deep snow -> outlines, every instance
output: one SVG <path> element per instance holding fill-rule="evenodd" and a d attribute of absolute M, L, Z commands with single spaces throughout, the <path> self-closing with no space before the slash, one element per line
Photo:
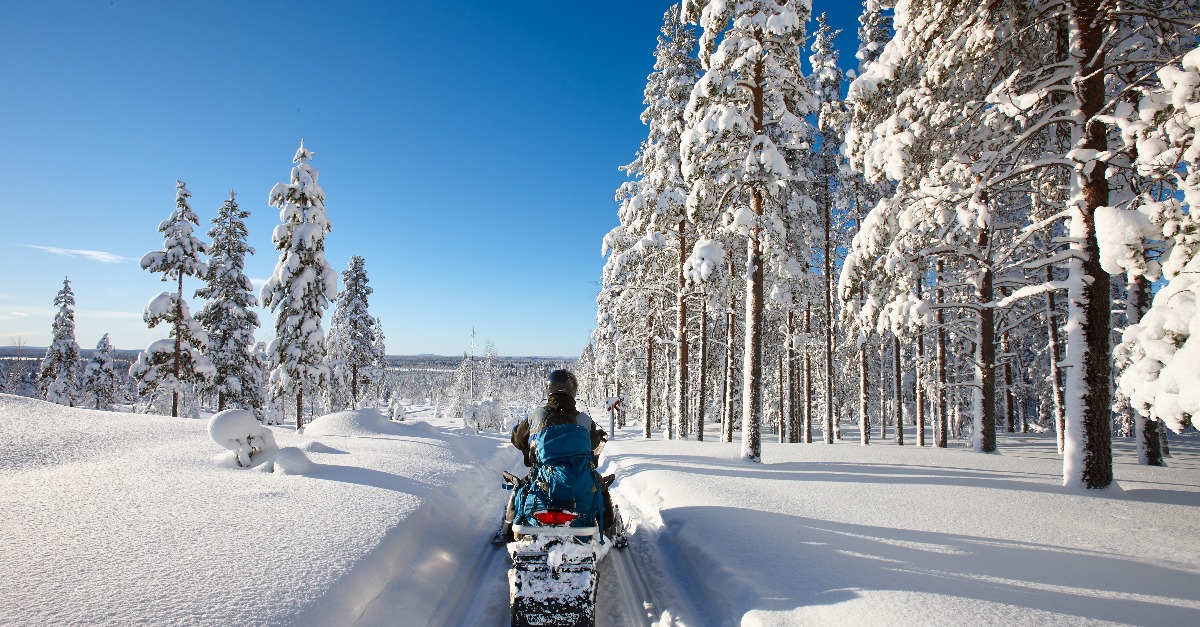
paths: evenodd
<path fill-rule="evenodd" d="M 1172 437 L 1170 468 L 1137 467 L 1130 440 L 1116 439 L 1117 489 L 1079 493 L 1063 488 L 1053 435 L 1000 435 L 998 456 L 879 443 L 860 448 L 853 432 L 835 446 L 764 444 L 763 465 L 738 460 L 738 444 L 645 441 L 630 427 L 608 445 L 603 470 L 619 474 L 615 495 L 633 529 L 630 548 L 614 552 L 601 564 L 599 624 L 726 625 L 872 624 L 1200 624 L 1200 551 L 1192 540 L 1200 501 L 1200 443 L 1195 435 Z M 300 435 L 287 426 L 272 428 L 280 447 L 301 451 L 315 466 L 301 476 L 241 468 L 208 436 L 207 421 L 73 409 L 0 394 L 0 531 L 7 543 L 0 555 L 0 624 L 454 624 L 506 623 L 504 552 L 488 545 L 505 493 L 499 489 L 499 469 L 519 470 L 520 458 L 502 434 L 475 434 L 418 410 L 404 423 L 390 422 L 375 412 L 346 412 L 318 418 Z"/>

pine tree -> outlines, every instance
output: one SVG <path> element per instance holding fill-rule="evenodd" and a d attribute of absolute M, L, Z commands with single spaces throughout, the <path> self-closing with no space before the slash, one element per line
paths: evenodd
<path fill-rule="evenodd" d="M 95 398 L 95 408 L 99 410 L 106 410 L 110 409 L 115 396 L 117 381 L 114 365 L 113 348 L 109 339 L 109 335 L 105 334 L 97 344 L 95 353 L 85 368 L 84 375 L 83 390 Z"/>
<path fill-rule="evenodd" d="M 1136 422 L 1140 463 L 1162 465 L 1161 443 L 1155 438 L 1160 423 L 1179 433 L 1200 423 L 1200 389 L 1196 384 L 1197 357 L 1200 353 L 1200 310 L 1194 305 L 1200 297 L 1200 225 L 1191 202 L 1200 197 L 1200 71 L 1200 50 L 1194 49 L 1183 54 L 1180 62 L 1167 64 L 1156 72 L 1158 80 L 1140 86 L 1141 99 L 1117 107 L 1114 118 L 1122 133 L 1123 145 L 1134 152 L 1134 168 L 1151 183 L 1130 200 L 1133 211 L 1111 208 L 1097 214 L 1104 238 L 1104 260 L 1111 271 L 1124 271 L 1144 282 L 1163 278 L 1167 282 L 1154 296 L 1151 306 L 1140 319 L 1132 319 L 1116 352 L 1118 362 L 1125 366 L 1119 377 L 1119 391 L 1139 414 Z M 1130 298 L 1130 306 L 1137 309 L 1137 298 Z"/>
<path fill-rule="evenodd" d="M 197 320 L 191 316 L 189 307 L 183 296 L 183 276 L 202 277 L 208 269 L 200 256 L 208 251 L 208 246 L 192 235 L 193 226 L 199 226 L 199 219 L 192 211 L 187 200 L 191 195 L 183 181 L 177 181 L 176 209 L 157 229 L 164 235 L 163 249 L 145 254 L 140 264 L 144 270 L 162 273 L 163 282 L 174 280 L 177 286 L 176 292 L 163 292 L 147 304 L 143 317 L 151 329 L 164 322 L 171 326 L 170 339 L 153 342 L 130 367 L 129 373 L 137 380 L 139 395 L 154 394 L 160 391 L 169 391 L 172 399 L 171 416 L 179 416 L 181 394 L 193 393 L 195 384 L 207 384 L 217 374 L 211 362 L 203 353 L 207 348 L 207 335 Z"/>
<path fill-rule="evenodd" d="M 788 219 L 786 189 L 792 180 L 805 178 L 790 168 L 785 152 L 808 149 L 810 129 L 804 117 L 814 112 L 815 103 L 802 76 L 799 54 L 810 4 L 802 1 L 750 0 L 738 4 L 710 1 L 685 2 L 684 16 L 702 27 L 699 58 L 706 71 L 693 90 L 686 114 L 688 125 L 682 138 L 683 174 L 692 187 L 688 200 L 689 212 L 725 214 L 725 231 L 747 236 L 746 295 L 742 435 L 742 458 L 761 462 L 759 430 L 763 417 L 763 358 L 764 268 L 768 261 L 764 254 L 783 255 Z M 786 265 L 786 259 L 771 260 L 777 265 Z"/>
<path fill-rule="evenodd" d="M 251 214 L 237 206 L 236 193 L 232 191 L 212 221 L 213 227 L 208 234 L 212 238 L 211 255 L 204 278 L 206 286 L 196 291 L 196 296 L 208 301 L 196 317 L 209 337 L 208 355 L 217 371 L 209 390 L 217 394 L 217 409 L 222 412 L 228 404 L 247 409 L 260 410 L 263 404 L 258 361 L 253 356 L 254 334 L 259 325 L 258 315 L 251 309 L 259 304 L 252 292 L 252 284 L 244 272 L 245 254 L 254 254 L 254 249 L 247 244 L 248 232 L 243 220 Z"/>
<path fill-rule="evenodd" d="M 39 378 L 39 390 L 46 400 L 59 404 L 73 406 L 78 390 L 79 347 L 75 339 L 74 307 L 75 301 L 69 278 L 65 277 L 62 287 L 54 299 L 54 305 L 59 308 L 55 316 L 52 328 L 52 341 L 42 362 Z"/>
<path fill-rule="evenodd" d="M 820 258 L 822 269 L 822 290 L 821 301 L 824 311 L 824 401 L 823 430 L 825 444 L 834 443 L 834 397 L 833 386 L 834 324 L 835 318 L 833 293 L 835 284 L 834 267 L 837 242 L 833 240 L 842 225 L 835 222 L 840 212 L 834 206 L 839 196 L 840 155 L 844 114 L 840 106 L 843 75 L 838 66 L 839 55 L 833 41 L 841 31 L 832 29 L 827 24 L 825 14 L 818 16 L 818 28 L 814 36 L 810 61 L 814 94 L 821 106 L 818 130 L 819 146 L 813 164 L 811 194 L 821 213 L 822 247 Z"/>
<path fill-rule="evenodd" d="M 697 238 L 695 225 L 686 211 L 686 185 L 681 172 L 680 144 L 686 103 L 701 67 L 692 55 L 697 41 L 693 29 L 681 21 L 679 7 L 673 5 L 664 15 L 655 53 L 655 64 L 644 89 L 645 108 L 641 116 L 649 131 L 633 162 L 621 168 L 636 180 L 623 184 L 615 197 L 622 204 L 618 212 L 621 224 L 606 236 L 603 250 L 608 256 L 598 306 L 604 313 L 593 337 L 606 355 L 603 359 L 605 376 L 620 378 L 617 364 L 627 363 L 635 350 L 643 359 L 657 337 L 669 335 L 653 329 L 667 324 L 669 302 L 675 301 L 673 343 L 676 349 L 673 405 L 665 424 L 666 438 L 680 437 L 685 431 L 689 380 L 688 363 L 688 292 L 684 266 Z M 611 356 L 617 352 L 626 353 L 622 359 Z"/>
<path fill-rule="evenodd" d="M 318 387 L 330 376 L 324 358 L 323 312 L 337 295 L 337 276 L 324 257 L 324 237 L 332 229 L 325 210 L 325 193 L 318 183 L 319 172 L 309 164 L 315 155 L 302 142 L 294 157 L 289 183 L 276 183 L 269 195 L 270 204 L 280 209 L 281 224 L 274 231 L 272 239 L 280 255 L 273 274 L 261 290 L 262 304 L 276 313 L 275 338 L 268 347 L 271 366 L 270 386 L 272 399 L 295 394 L 297 428 L 303 428 L 303 400 L 305 386 Z"/>

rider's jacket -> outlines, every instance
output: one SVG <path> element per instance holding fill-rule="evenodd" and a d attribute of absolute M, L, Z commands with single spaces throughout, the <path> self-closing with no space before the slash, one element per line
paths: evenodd
<path fill-rule="evenodd" d="M 553 394 L 544 406 L 531 411 L 526 419 L 521 421 L 513 430 L 511 436 L 512 444 L 523 453 L 525 466 L 532 467 L 537 455 L 532 449 L 532 437 L 546 427 L 561 424 L 577 424 L 588 428 L 591 435 L 593 455 L 598 456 L 602 446 L 607 440 L 607 433 L 598 427 L 588 414 L 576 410 L 574 400 L 565 395 Z"/>

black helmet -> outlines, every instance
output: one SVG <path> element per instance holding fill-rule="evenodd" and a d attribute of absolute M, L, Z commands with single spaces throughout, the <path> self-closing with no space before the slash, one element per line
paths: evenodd
<path fill-rule="evenodd" d="M 547 392 L 548 396 L 558 393 L 562 393 L 574 398 L 578 387 L 577 380 L 574 374 L 566 370 L 559 369 L 549 373 L 546 380 Z"/>

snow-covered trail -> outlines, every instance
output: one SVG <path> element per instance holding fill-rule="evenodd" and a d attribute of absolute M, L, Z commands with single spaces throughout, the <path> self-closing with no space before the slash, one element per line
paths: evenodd
<path fill-rule="evenodd" d="M 491 443 L 473 447 L 481 453 L 473 468 L 456 477 L 452 488 L 428 498 L 404 527 L 405 539 L 394 548 L 389 560 L 396 565 L 388 582 L 377 597 L 368 604 L 355 623 L 358 627 L 389 626 L 401 624 L 457 625 L 462 624 L 498 624 L 497 619 L 507 615 L 506 554 L 489 543 L 509 494 L 501 488 L 501 471 L 507 468 L 515 456 L 503 448 L 503 440 L 494 435 L 468 439 Z"/>
<path fill-rule="evenodd" d="M 520 458 L 516 451 L 504 446 L 500 435 L 480 434 L 484 440 L 496 440 L 496 448 L 478 459 L 475 467 L 456 478 L 454 487 L 428 499 L 403 527 L 406 538 L 391 549 L 388 561 L 397 565 L 391 580 L 357 618 L 356 627 L 390 627 L 399 623 L 450 626 L 503 625 L 509 621 L 507 573 L 510 565 L 506 550 L 490 543 L 509 493 L 501 488 L 501 470 L 519 471 Z M 596 624 L 601 627 L 648 626 L 665 617 L 679 617 L 679 594 L 673 578 L 676 557 L 663 548 L 655 513 L 641 511 L 616 488 L 614 497 L 632 531 L 628 548 L 610 551 L 600 563 Z M 484 445 L 471 447 L 481 452 L 490 450 Z"/>

